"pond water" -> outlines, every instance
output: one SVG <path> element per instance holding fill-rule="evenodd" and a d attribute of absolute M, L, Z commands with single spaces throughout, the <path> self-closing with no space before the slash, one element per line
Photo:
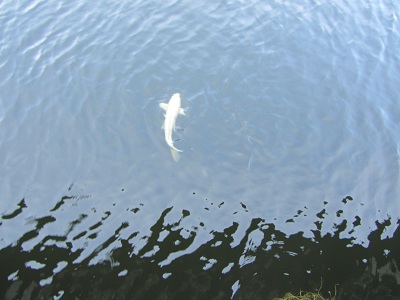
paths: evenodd
<path fill-rule="evenodd" d="M 400 8 L 394 1 L 370 1 L 365 3 L 350 1 L 185 1 L 79 1 L 75 0 L 23 1 L 8 0 L 0 2 L 0 256 L 4 264 L 0 273 L 0 295 L 6 299 L 229 299 L 271 299 L 292 292 L 320 290 L 326 298 L 337 293 L 337 298 L 400 297 L 400 204 L 398 195 L 400 191 L 400 51 Z M 167 101 L 178 91 L 187 115 L 176 118 L 179 129 L 174 132 L 175 146 L 183 151 L 178 162 L 173 161 L 161 128 L 165 116 L 158 103 Z"/>

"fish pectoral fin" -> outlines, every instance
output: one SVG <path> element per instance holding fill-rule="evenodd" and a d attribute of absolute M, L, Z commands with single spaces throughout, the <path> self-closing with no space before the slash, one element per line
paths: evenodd
<path fill-rule="evenodd" d="M 179 114 L 185 116 L 186 116 L 186 111 L 182 108 L 179 109 Z"/>
<path fill-rule="evenodd" d="M 166 103 L 159 103 L 160 108 L 161 108 L 165 111 L 167 111 L 168 107 L 168 104 Z"/>

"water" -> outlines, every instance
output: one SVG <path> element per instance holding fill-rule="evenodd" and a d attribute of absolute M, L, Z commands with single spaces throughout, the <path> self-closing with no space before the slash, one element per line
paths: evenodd
<path fill-rule="evenodd" d="M 177 298 L 266 299 L 321 287 L 325 296 L 333 295 L 336 283 L 339 298 L 348 299 L 350 291 L 364 299 L 373 295 L 399 297 L 400 280 L 398 252 L 400 122 L 399 91 L 399 7 L 390 1 L 374 1 L 367 3 L 312 1 L 232 1 L 201 3 L 185 1 L 3 1 L 0 5 L 0 195 L 0 255 L 5 263 L 1 272 L 1 295 L 7 299 L 88 299 Z M 180 92 L 189 116 L 178 118 L 177 123 L 182 129 L 174 134 L 176 147 L 184 150 L 178 163 L 173 161 L 160 128 L 164 117 L 157 103 L 168 101 L 174 92 Z M 334 253 L 346 253 L 347 263 Z"/>

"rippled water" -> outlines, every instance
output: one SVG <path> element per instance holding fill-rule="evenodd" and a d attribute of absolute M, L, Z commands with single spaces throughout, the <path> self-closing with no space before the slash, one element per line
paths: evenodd
<path fill-rule="evenodd" d="M 400 278 L 397 242 L 400 213 L 398 195 L 400 191 L 399 166 L 400 143 L 399 6 L 391 1 L 354 2 L 350 1 L 228 1 L 207 3 L 184 1 L 4 1 L 0 3 L 0 212 L 0 255 L 7 263 L 1 270 L 0 292 L 6 299 L 39 298 L 118 299 L 170 297 L 268 299 L 292 291 L 317 289 L 324 279 L 323 292 L 334 294 L 335 284 L 339 283 L 339 298 L 348 299 L 348 287 L 367 286 L 375 291 L 387 267 L 394 277 L 393 285 L 385 285 L 386 294 L 399 296 Z M 188 116 L 178 118 L 177 123 L 183 129 L 174 133 L 177 148 L 184 150 L 178 163 L 173 161 L 162 132 L 163 113 L 157 103 L 167 101 L 175 91 L 181 93 Z M 327 255 L 324 247 L 352 258 L 347 263 Z M 358 279 L 365 271 L 372 277 L 367 283 Z M 103 282 L 89 278 L 105 278 Z"/>

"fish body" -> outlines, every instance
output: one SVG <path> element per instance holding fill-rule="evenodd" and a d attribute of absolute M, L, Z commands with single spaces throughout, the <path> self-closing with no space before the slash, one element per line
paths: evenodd
<path fill-rule="evenodd" d="M 161 103 L 159 104 L 162 109 L 165 110 L 165 119 L 163 124 L 162 129 L 164 129 L 165 140 L 167 144 L 170 148 L 174 160 L 177 161 L 179 160 L 179 152 L 183 151 L 178 149 L 173 145 L 172 133 L 175 129 L 176 120 L 179 114 L 186 115 L 184 111 L 181 107 L 181 98 L 179 93 L 175 93 L 171 98 L 168 103 Z"/>

